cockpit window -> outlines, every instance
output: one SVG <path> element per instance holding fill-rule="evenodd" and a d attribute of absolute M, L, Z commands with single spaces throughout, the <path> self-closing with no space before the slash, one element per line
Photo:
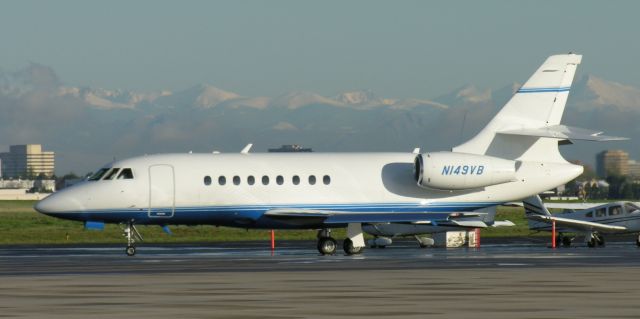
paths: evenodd
<path fill-rule="evenodd" d="M 635 205 L 630 203 L 626 203 L 625 206 L 625 210 L 626 208 L 627 213 L 631 213 L 635 211 L 640 210 L 640 207 L 639 207 Z"/>
<path fill-rule="evenodd" d="M 96 181 L 102 178 L 104 175 L 110 168 L 102 168 L 99 170 L 91 176 L 90 176 L 88 180 L 91 181 Z"/>
<path fill-rule="evenodd" d="M 117 178 L 118 179 L 133 179 L 134 177 L 131 168 L 124 168 L 120 173 Z"/>
<path fill-rule="evenodd" d="M 114 168 L 105 176 L 104 180 L 110 180 L 114 179 L 117 175 L 117 174 L 120 169 L 121 168 Z"/>

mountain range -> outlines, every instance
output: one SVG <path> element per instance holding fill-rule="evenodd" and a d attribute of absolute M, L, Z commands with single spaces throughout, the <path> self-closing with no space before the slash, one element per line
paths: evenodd
<path fill-rule="evenodd" d="M 45 149 L 56 151 L 56 173 L 61 174 L 73 171 L 80 174 L 91 171 L 114 159 L 160 152 L 210 152 L 214 151 L 237 152 L 247 143 L 254 143 L 256 152 L 291 143 L 312 147 L 317 151 L 411 151 L 415 146 L 426 150 L 446 150 L 472 136 L 479 131 L 520 86 L 516 82 L 495 89 L 466 85 L 429 100 L 424 99 L 383 97 L 369 90 L 347 90 L 334 96 L 325 96 L 312 92 L 291 92 L 273 97 L 254 97 L 218 88 L 208 84 L 201 84 L 179 91 L 136 92 L 127 90 L 66 86 L 51 67 L 33 63 L 17 72 L 0 71 L 0 148 L 7 149 L 8 145 L 30 143 L 43 144 Z M 605 131 L 608 135 L 629 136 L 632 141 L 603 143 L 579 143 L 561 148 L 566 158 L 593 164 L 595 152 L 605 149 L 618 148 L 629 151 L 632 157 L 639 155 L 637 144 L 640 134 L 637 123 L 640 118 L 640 89 L 586 74 L 575 81 L 563 119 L 564 124 Z"/>

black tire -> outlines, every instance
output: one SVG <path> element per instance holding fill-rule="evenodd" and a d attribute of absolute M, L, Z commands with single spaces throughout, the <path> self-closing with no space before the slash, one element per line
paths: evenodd
<path fill-rule="evenodd" d="M 591 248 L 595 247 L 596 245 L 596 240 L 595 238 L 591 238 L 591 239 L 587 241 L 587 246 Z"/>
<path fill-rule="evenodd" d="M 128 257 L 129 256 L 134 256 L 136 253 L 136 248 L 133 246 L 127 246 L 125 250 L 125 251 Z"/>
<path fill-rule="evenodd" d="M 600 235 L 598 235 L 596 239 L 596 242 L 598 246 L 603 246 L 605 245 L 605 241 L 604 237 L 603 237 Z"/>
<path fill-rule="evenodd" d="M 565 235 L 562 239 L 562 245 L 565 247 L 570 247 L 572 242 L 570 237 L 566 236 Z"/>
<path fill-rule="evenodd" d="M 639 248 L 640 246 L 640 235 L 636 240 L 636 244 Z"/>
<path fill-rule="evenodd" d="M 354 247 L 353 243 L 350 238 L 346 238 L 343 243 L 343 249 L 347 255 L 349 255 L 360 254 L 364 249 L 364 247 Z"/>
<path fill-rule="evenodd" d="M 337 244 L 336 240 L 330 237 L 322 237 L 318 239 L 317 246 L 318 251 L 323 255 L 330 255 L 334 254 L 337 248 Z"/>
<path fill-rule="evenodd" d="M 562 244 L 563 240 L 563 237 L 561 236 L 557 236 L 555 240 L 556 240 L 556 247 L 558 247 Z"/>

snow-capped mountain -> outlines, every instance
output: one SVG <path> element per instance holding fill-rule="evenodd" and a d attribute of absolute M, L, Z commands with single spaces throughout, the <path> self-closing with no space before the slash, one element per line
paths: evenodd
<path fill-rule="evenodd" d="M 158 152 L 227 150 L 236 151 L 248 142 L 255 143 L 257 151 L 287 143 L 305 144 L 319 151 L 409 151 L 419 146 L 427 150 L 445 150 L 476 134 L 521 85 L 514 83 L 495 90 L 469 85 L 451 91 L 432 100 L 403 97 L 383 97 L 370 90 L 346 91 L 329 97 L 313 92 L 292 92 L 273 97 L 253 97 L 204 84 L 177 91 L 161 90 L 150 92 L 70 86 L 64 84 L 50 67 L 33 64 L 17 72 L 0 71 L 0 150 L 10 144 L 41 143 L 60 154 L 56 164 L 62 174 L 71 171 L 79 173 L 87 172 L 116 157 Z M 577 158 L 588 162 L 598 150 L 610 147 L 628 149 L 636 159 L 640 157 L 640 149 L 635 141 L 640 139 L 640 89 L 589 75 L 576 80 L 571 91 L 563 122 L 569 125 L 604 131 L 608 134 L 633 138 L 628 142 L 614 142 L 612 146 L 599 143 L 581 143 L 562 148 L 570 154 L 566 158 Z"/>

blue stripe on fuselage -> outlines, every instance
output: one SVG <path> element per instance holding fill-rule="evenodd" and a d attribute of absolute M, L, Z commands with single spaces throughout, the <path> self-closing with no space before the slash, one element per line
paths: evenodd
<path fill-rule="evenodd" d="M 150 217 L 148 208 L 94 210 L 78 212 L 51 213 L 47 215 L 61 218 L 82 221 L 101 221 L 109 223 L 117 223 L 135 220 L 135 224 L 178 224 L 195 225 L 202 224 L 254 228 L 308 228 L 308 225 L 297 227 L 262 215 L 269 210 L 287 208 L 291 209 L 337 211 L 355 213 L 390 212 L 406 213 L 415 212 L 459 212 L 470 211 L 499 204 L 494 202 L 477 202 L 475 203 L 432 203 L 423 205 L 410 203 L 379 203 L 357 204 L 309 204 L 287 205 L 242 205 L 220 206 L 176 207 L 172 217 Z M 165 212 L 170 211 L 172 208 L 153 208 L 150 213 Z"/>

